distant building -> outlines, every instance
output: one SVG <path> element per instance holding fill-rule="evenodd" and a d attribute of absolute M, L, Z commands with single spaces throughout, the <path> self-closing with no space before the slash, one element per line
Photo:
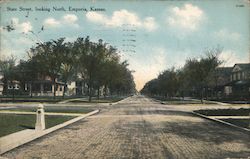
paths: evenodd
<path fill-rule="evenodd" d="M 239 81 L 250 80 L 250 63 L 245 63 L 247 64 L 235 64 L 232 71 L 231 77 L 231 81 Z"/>
<path fill-rule="evenodd" d="M 28 93 L 31 96 L 53 96 L 55 91 L 55 95 L 58 96 L 63 96 L 64 88 L 64 83 L 56 80 L 55 83 L 52 80 L 49 76 L 48 76 L 41 78 L 38 80 L 33 81 L 25 82 L 24 87 L 24 91 Z"/>
<path fill-rule="evenodd" d="M 225 90 L 224 90 L 226 95 L 228 95 L 239 98 L 249 98 L 250 96 L 250 63 L 242 63 L 240 64 L 236 64 L 233 66 L 230 78 L 230 82 L 226 84 L 225 85 Z"/>
<path fill-rule="evenodd" d="M 18 81 L 14 80 L 12 81 L 8 81 L 7 84 L 7 88 L 9 91 L 12 90 L 19 90 L 20 88 L 20 82 Z"/>
<path fill-rule="evenodd" d="M 67 95 L 72 96 L 78 96 L 87 95 L 88 89 L 86 83 L 81 80 L 77 80 L 75 81 L 71 81 L 67 83 Z"/>

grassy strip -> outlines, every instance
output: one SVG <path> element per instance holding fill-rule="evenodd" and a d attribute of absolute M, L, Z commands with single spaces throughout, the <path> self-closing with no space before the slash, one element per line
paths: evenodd
<path fill-rule="evenodd" d="M 85 114 L 90 112 L 94 110 L 94 109 L 89 108 L 75 107 L 55 107 L 49 106 L 51 107 L 45 107 L 45 112 L 49 112 L 64 113 L 81 113 Z M 38 107 L 27 107 L 29 108 L 25 107 L 26 108 L 19 107 L 21 108 L 5 109 L 1 109 L 4 110 L 12 111 L 29 112 L 36 112 L 37 108 Z"/>
<path fill-rule="evenodd" d="M 219 119 L 221 120 L 232 124 L 236 125 L 240 127 L 248 128 L 249 130 L 250 126 L 250 119 L 233 119 L 229 118 L 231 119 Z"/>
<path fill-rule="evenodd" d="M 248 116 L 250 113 L 250 109 L 248 108 L 241 108 L 239 109 L 214 109 L 198 110 L 194 111 L 194 112 L 202 114 L 208 116 Z"/>
<path fill-rule="evenodd" d="M 26 115 L 8 114 L 0 114 L 0 137 L 13 133 L 26 129 L 33 129 L 35 128 L 36 116 L 34 115 Z M 47 115 L 45 116 L 46 128 L 49 128 L 59 124 L 67 121 L 74 118 L 75 117 L 67 116 L 47 116 Z"/>
<path fill-rule="evenodd" d="M 115 98 L 111 99 L 98 99 L 100 100 L 96 99 L 92 100 L 91 103 L 106 103 L 117 102 L 123 99 L 124 98 Z M 89 101 L 87 100 L 79 100 L 81 99 L 78 100 L 70 101 L 70 103 L 89 103 Z"/>
<path fill-rule="evenodd" d="M 179 98 L 174 98 L 158 97 L 159 96 L 155 97 L 156 96 L 150 98 L 154 98 L 154 99 L 162 101 L 164 104 L 171 105 L 176 105 L 191 104 L 202 104 L 200 100 L 198 99 L 196 100 Z M 213 101 L 209 101 L 203 100 L 203 104 L 214 104 L 214 102 Z"/>
<path fill-rule="evenodd" d="M 74 103 L 89 103 L 88 98 L 89 97 L 69 97 L 65 96 L 64 98 L 61 96 L 57 96 L 54 100 L 54 98 L 49 96 L 47 97 L 32 97 L 32 98 L 28 96 L 15 97 L 13 101 L 12 97 L 6 97 L 0 96 L 0 102 L 40 102 L 56 103 L 61 101 L 73 99 L 73 100 L 69 102 Z M 91 103 L 105 103 L 116 102 L 123 99 L 125 97 L 109 97 L 97 99 L 97 97 L 93 97 Z"/>

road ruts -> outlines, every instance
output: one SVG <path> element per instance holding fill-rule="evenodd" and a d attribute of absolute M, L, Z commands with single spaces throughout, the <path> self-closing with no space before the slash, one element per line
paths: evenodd
<path fill-rule="evenodd" d="M 154 159 L 161 158 L 190 158 L 194 159 L 211 158 L 248 158 L 250 155 L 249 134 L 238 131 L 233 129 L 192 115 L 186 112 L 172 109 L 157 103 L 150 99 L 140 96 L 134 96 L 118 104 L 104 108 L 100 114 L 80 121 L 13 150 L 3 155 L 3 157 L 12 158 L 41 158 L 45 159 L 50 158 L 56 158 L 60 159 L 65 158 L 93 158 L 97 159 L 102 158 L 150 158 Z"/>

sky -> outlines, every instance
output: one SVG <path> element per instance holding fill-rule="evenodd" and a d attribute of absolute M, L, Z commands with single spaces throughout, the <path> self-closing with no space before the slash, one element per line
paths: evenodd
<path fill-rule="evenodd" d="M 113 0 L 87 0 L 83 1 L 77 0 L 56 0 L 52 1 L 42 0 L 30 1 L 32 0 L 17 0 L 15 1 L 6 1 L 0 3 L 0 56 L 1 58 L 13 55 L 19 59 L 28 59 L 27 51 L 38 42 L 42 42 L 63 37 L 68 41 L 73 41 L 78 37 L 83 37 L 90 36 L 91 41 L 98 41 L 98 39 L 102 39 L 110 45 L 114 46 L 119 50 L 122 60 L 127 60 L 129 64 L 129 69 L 134 71 L 133 75 L 135 80 L 137 90 L 140 90 L 146 82 L 157 77 L 164 70 L 173 67 L 179 68 L 183 66 L 187 58 L 199 58 L 204 55 L 205 50 L 220 47 L 224 48 L 218 58 L 225 61 L 222 66 L 232 66 L 236 63 L 248 63 L 250 59 L 250 3 L 246 0 L 205 0 L 201 1 L 195 0 L 168 0 L 164 1 L 156 0 L 129 0 L 125 1 Z M 16 29 L 8 33 L 3 27 L 12 23 Z"/>

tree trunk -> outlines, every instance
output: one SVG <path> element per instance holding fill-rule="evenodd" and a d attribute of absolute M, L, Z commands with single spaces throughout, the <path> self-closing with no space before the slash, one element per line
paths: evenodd
<path fill-rule="evenodd" d="M 89 81 L 88 92 L 89 98 L 89 102 L 93 101 L 92 100 L 92 83 L 93 82 Z"/>
<path fill-rule="evenodd" d="M 89 87 L 89 102 L 93 101 L 92 100 L 92 89 L 93 88 Z"/>
<path fill-rule="evenodd" d="M 206 100 L 208 100 L 208 87 L 205 88 Z"/>
<path fill-rule="evenodd" d="M 98 101 L 100 98 L 100 87 L 98 85 Z"/>
<path fill-rule="evenodd" d="M 64 82 L 64 87 L 63 94 L 63 98 L 64 100 L 66 89 L 66 82 Z"/>
<path fill-rule="evenodd" d="M 32 86 L 33 82 L 31 82 L 30 85 L 30 97 L 31 99 L 33 97 L 32 92 L 33 94 L 32 90 Z"/>
<path fill-rule="evenodd" d="M 202 88 L 201 93 L 200 99 L 202 104 L 203 104 L 203 90 Z"/>
<path fill-rule="evenodd" d="M 104 98 L 106 98 L 107 94 L 107 85 L 104 85 Z"/>
<path fill-rule="evenodd" d="M 53 99 L 55 100 L 56 96 L 56 82 L 54 78 L 53 80 L 54 90 L 53 94 L 54 93 Z"/>
<path fill-rule="evenodd" d="M 15 95 L 14 85 L 11 86 L 13 86 L 12 89 L 12 102 L 14 102 L 15 98 L 14 99 Z"/>

